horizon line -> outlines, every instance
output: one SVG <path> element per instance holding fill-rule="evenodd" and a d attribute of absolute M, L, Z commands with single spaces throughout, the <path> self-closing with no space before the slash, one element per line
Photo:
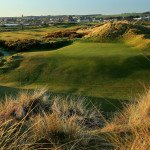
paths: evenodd
<path fill-rule="evenodd" d="M 0 18 L 1 18 L 5 17 L 3 18 L 12 17 L 21 17 L 23 15 L 24 17 L 33 16 L 33 17 L 36 16 L 34 17 L 39 16 L 83 16 L 98 15 L 107 16 L 111 15 L 109 16 L 115 15 L 130 14 L 139 14 L 143 13 L 150 12 L 150 11 L 143 11 L 145 12 L 141 11 L 139 12 L 126 12 L 120 13 L 106 14 L 98 13 L 84 14 L 66 14 L 52 15 L 49 14 L 45 15 L 47 14 L 43 15 L 45 14 L 41 15 L 24 15 L 22 14 L 17 16 L 0 16 Z"/>

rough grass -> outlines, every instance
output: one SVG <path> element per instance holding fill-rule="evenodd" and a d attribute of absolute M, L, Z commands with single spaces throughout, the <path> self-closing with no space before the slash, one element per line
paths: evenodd
<path fill-rule="evenodd" d="M 89 108 L 88 109 L 86 101 L 80 98 L 76 99 L 69 97 L 65 98 L 61 97 L 52 97 L 47 93 L 45 89 L 35 91 L 22 93 L 15 97 L 11 97 L 7 98 L 5 102 L 1 103 L 0 114 L 0 145 L 1 149 L 20 150 L 27 149 L 58 149 L 62 150 L 71 149 L 73 150 L 78 149 L 87 149 L 91 150 L 108 149 L 116 149 L 121 150 L 125 149 L 130 150 L 139 150 L 137 149 L 145 150 L 149 149 L 150 144 L 150 133 L 149 129 L 150 125 L 149 121 L 150 105 L 149 106 L 150 99 L 149 92 L 145 95 L 127 105 L 121 113 L 121 111 L 116 115 L 114 113 L 114 117 L 108 116 L 106 120 L 98 108 L 97 110 L 96 106 Z"/>
<path fill-rule="evenodd" d="M 147 30 L 147 34 L 142 33 L 144 34 L 138 34 L 136 33 L 132 30 L 129 31 L 129 32 L 124 35 L 124 39 L 125 43 L 130 44 L 128 45 L 134 46 L 134 47 L 142 50 L 146 50 L 149 51 L 150 49 L 150 33 L 148 33 L 149 31 L 148 32 Z"/>
<path fill-rule="evenodd" d="M 92 38 L 93 37 L 98 38 L 96 39 L 102 42 L 105 41 L 103 42 L 107 42 L 107 39 L 109 42 L 109 40 L 111 41 L 120 37 L 125 33 L 128 28 L 130 28 L 131 25 L 126 22 L 113 22 L 115 23 L 108 22 L 110 23 L 106 23 L 102 25 L 91 30 L 91 31 L 86 37 Z"/>
<path fill-rule="evenodd" d="M 80 33 L 78 33 L 77 30 L 78 29 L 74 30 L 59 31 L 47 34 L 45 37 L 46 39 L 50 39 L 65 38 L 73 39 L 77 38 L 81 38 L 86 34 Z"/>
<path fill-rule="evenodd" d="M 98 141 L 102 140 L 96 137 L 89 132 L 90 129 L 95 129 L 103 126 L 103 122 L 100 115 L 99 116 L 95 110 L 89 110 L 86 106 L 81 99 L 75 99 L 78 101 L 74 101 L 74 99 L 68 97 L 67 99 L 57 97 L 53 97 L 53 99 L 49 99 L 49 97 L 44 88 L 44 90 L 26 93 L 21 93 L 16 97 L 10 97 L 6 99 L 6 101 L 1 104 L 0 113 L 0 147 L 4 149 L 33 149 L 31 148 L 38 149 L 45 149 L 43 148 L 56 149 L 89 149 L 100 148 L 101 146 Z M 95 142 L 95 145 L 91 144 Z"/>
<path fill-rule="evenodd" d="M 150 48 L 150 29 L 147 27 L 140 25 L 135 25 L 135 24 L 123 21 L 120 21 L 116 22 L 112 22 L 106 23 L 98 27 L 92 28 L 94 29 L 89 30 L 89 34 L 84 37 L 86 38 L 93 41 L 104 42 L 112 42 L 121 41 L 129 44 L 130 45 L 135 46 L 133 47 L 139 48 L 145 50 L 149 50 Z"/>
<path fill-rule="evenodd" d="M 72 30 L 70 29 L 75 29 L 83 26 L 76 25 L 76 24 L 71 26 L 66 24 L 66 27 L 59 25 L 52 26 L 44 28 L 34 29 L 28 29 L 17 31 L 5 32 L 1 32 L 0 36 L 0 40 L 9 41 L 24 40 L 29 39 L 33 39 L 40 40 L 46 35 L 49 33 L 60 31 L 68 30 L 68 29 Z"/>
<path fill-rule="evenodd" d="M 150 145 L 150 133 L 149 129 L 150 125 L 150 115 L 149 117 L 150 109 L 150 95 L 149 90 L 146 95 L 142 96 L 139 97 L 139 99 L 127 105 L 122 112 L 117 115 L 115 115 L 113 119 L 107 124 L 105 128 L 100 131 L 104 132 L 108 132 L 109 140 L 114 143 L 115 147 L 118 148 L 120 147 L 120 149 L 127 149 L 139 150 L 137 149 L 145 150 L 149 149 Z"/>

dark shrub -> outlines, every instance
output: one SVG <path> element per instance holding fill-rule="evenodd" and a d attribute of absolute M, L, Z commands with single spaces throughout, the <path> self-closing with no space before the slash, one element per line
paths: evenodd
<path fill-rule="evenodd" d="M 4 53 L 0 52 L 0 57 L 4 55 L 2 54 Z"/>
<path fill-rule="evenodd" d="M 5 41 L 1 40 L 0 41 L 0 47 L 4 47 L 5 45 Z"/>
<path fill-rule="evenodd" d="M 22 40 L 12 41 L 6 42 L 4 47 L 9 50 L 13 51 L 14 52 L 22 52 L 31 50 L 36 49 L 55 49 L 60 48 L 64 46 L 70 45 L 72 42 L 71 40 L 67 40 L 51 41 L 43 41 L 32 39 L 30 40 Z"/>
<path fill-rule="evenodd" d="M 7 49 L 10 50 L 18 52 L 30 50 L 28 49 L 38 48 L 36 47 L 40 46 L 40 41 L 38 40 L 32 39 L 30 40 L 24 40 L 10 41 L 5 43 L 7 44 L 5 44 Z"/>
<path fill-rule="evenodd" d="M 81 38 L 86 34 L 80 33 L 78 33 L 74 30 L 67 30 L 65 31 L 59 31 L 47 34 L 45 37 L 46 38 L 56 39 L 57 38 L 67 38 L 72 39 L 77 38 Z"/>

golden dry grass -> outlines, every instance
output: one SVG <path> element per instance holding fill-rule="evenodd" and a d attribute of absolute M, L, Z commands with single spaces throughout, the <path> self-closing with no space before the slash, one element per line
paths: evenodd
<path fill-rule="evenodd" d="M 20 92 L 22 93 L 18 94 L 17 99 L 15 96 L 7 97 L 6 97 L 5 101 L 2 102 L 0 106 L 0 122 L 4 122 L 10 119 L 17 120 L 17 121 L 22 120 L 29 112 L 31 115 L 31 112 L 34 113 L 38 112 L 39 114 L 38 110 L 39 112 L 41 107 L 41 109 L 44 109 L 45 105 L 48 105 L 45 101 L 45 104 L 44 103 L 44 99 L 46 95 L 46 90 L 44 89 L 40 90 L 39 90 L 31 92 L 27 91 L 28 92 Z"/>
<path fill-rule="evenodd" d="M 125 43 L 129 44 L 130 45 L 135 47 L 136 48 L 143 50 L 149 50 L 150 48 L 150 38 L 145 38 L 145 34 L 137 34 L 133 31 L 135 30 L 130 29 L 132 30 L 130 30 L 125 34 L 124 34 L 123 38 Z"/>
<path fill-rule="evenodd" d="M 126 21 L 120 21 L 116 22 L 109 22 L 102 25 L 98 27 L 92 28 L 94 29 L 89 30 L 89 34 L 84 37 L 95 41 L 102 42 L 106 42 L 121 41 L 126 43 L 139 49 L 146 50 L 144 49 L 149 50 L 150 48 L 150 41 L 149 34 L 150 32 L 148 27 L 145 27 L 141 25 L 135 25 Z"/>
<path fill-rule="evenodd" d="M 98 27 L 93 28 L 91 31 L 86 37 L 96 37 L 102 40 L 106 40 L 109 39 L 107 40 L 111 39 L 112 40 L 113 38 L 117 38 L 121 36 L 123 35 L 121 34 L 125 34 L 124 33 L 131 25 L 127 22 L 126 21 L 122 22 L 118 21 L 120 22 L 112 22 L 114 23 L 110 22 L 106 23 Z"/>
<path fill-rule="evenodd" d="M 121 150 L 125 149 L 130 150 L 148 150 L 150 147 L 150 115 L 149 117 L 150 111 L 150 92 L 148 91 L 146 95 L 142 96 L 137 100 L 133 102 L 125 107 L 123 112 L 118 114 L 119 115 L 115 115 L 113 120 L 106 125 L 101 131 L 102 132 L 107 133 L 107 138 L 108 138 L 110 142 L 112 142 L 115 147 L 121 149 Z"/>
<path fill-rule="evenodd" d="M 7 98 L 6 102 L 2 104 L 1 109 L 0 117 L 5 117 L 5 121 L 1 122 L 0 127 L 0 145 L 1 149 L 20 150 L 29 149 L 53 149 L 66 150 L 70 149 L 75 150 L 77 149 L 98 150 L 102 148 L 104 149 L 133 150 L 148 150 L 150 146 L 150 133 L 149 129 L 150 125 L 150 91 L 145 95 L 140 97 L 139 99 L 125 106 L 124 110 L 116 115 L 115 114 L 113 119 L 109 121 L 103 117 L 102 117 L 100 112 L 93 106 L 90 110 L 87 106 L 86 102 L 80 98 L 77 99 L 68 97 L 49 97 L 49 95 L 45 89 L 40 90 L 29 92 L 19 94 L 16 98 Z M 103 127 L 97 125 L 97 121 L 103 123 Z M 24 116 L 22 114 L 24 107 L 26 111 L 27 111 Z M 16 118 L 17 115 L 22 117 Z M 7 110 L 7 113 L 3 113 Z M 15 102 L 14 100 L 19 100 Z M 12 109 L 15 107 L 17 109 Z"/>
<path fill-rule="evenodd" d="M 93 129 L 98 128 L 98 123 L 93 121 L 96 120 L 101 121 L 101 119 L 94 115 L 95 112 L 87 110 L 89 109 L 84 105 L 84 102 L 80 99 L 76 99 L 78 101 L 74 101 L 75 99 L 58 97 L 54 97 L 50 100 L 45 89 L 29 92 L 23 92 L 17 95 L 17 97 L 9 97 L 1 106 L 1 110 L 0 115 L 1 119 L 0 130 L 0 147 L 4 149 L 20 149 L 22 150 L 24 146 L 26 150 L 27 149 L 36 149 L 40 148 L 45 149 L 47 148 L 52 149 L 93 149 L 93 145 L 91 143 L 95 142 L 94 148 L 102 145 L 95 141 L 101 140 L 90 133 L 89 130 Z"/>

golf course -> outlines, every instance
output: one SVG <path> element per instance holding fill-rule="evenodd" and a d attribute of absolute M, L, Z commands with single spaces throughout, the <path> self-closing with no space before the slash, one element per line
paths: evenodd
<path fill-rule="evenodd" d="M 92 0 L 24 0 L 0 0 L 0 150 L 150 150 L 150 8 L 150 0 Z"/>
<path fill-rule="evenodd" d="M 64 93 L 68 93 L 78 94 L 84 96 L 102 97 L 109 98 L 124 99 L 128 99 L 133 93 L 133 95 L 141 91 L 145 86 L 149 84 L 150 80 L 150 63 L 147 57 L 149 57 L 149 52 L 140 50 L 122 43 L 108 43 L 78 42 L 74 42 L 73 44 L 56 50 L 31 52 L 19 53 L 18 58 L 12 61 L 9 57 L 11 58 L 13 56 L 8 56 L 8 64 L 10 61 L 13 68 L 6 66 L 6 70 L 5 73 L 1 73 L 0 78 L 2 86 L 7 86 L 32 89 L 36 87 L 48 87 L 51 92 Z"/>
<path fill-rule="evenodd" d="M 1 62 L 0 71 L 0 82 L 1 86 L 13 88 L 26 89 L 31 89 L 43 87 L 43 86 L 48 88 L 50 92 L 58 93 L 71 94 L 100 98 L 111 99 L 128 100 L 135 97 L 137 93 L 143 92 L 150 82 L 150 52 L 147 47 L 149 39 L 142 39 L 141 36 L 142 34 L 133 35 L 134 37 L 130 40 L 131 44 L 129 44 L 129 40 L 123 41 L 115 41 L 111 40 L 115 34 L 115 38 L 118 33 L 124 34 L 125 30 L 129 30 L 132 26 L 130 24 L 122 23 L 116 23 L 115 26 L 119 27 L 115 30 L 113 26 L 108 23 L 99 27 L 93 28 L 89 34 L 93 40 L 89 40 L 89 36 L 87 39 L 85 38 L 75 40 L 68 45 L 63 45 L 57 48 L 38 48 L 30 49 L 26 52 L 18 52 L 13 53 L 9 56 L 3 57 L 3 62 Z M 21 40 L 23 36 L 25 39 L 27 34 L 28 36 L 29 31 L 11 32 L 11 36 L 7 39 L 9 40 L 15 35 L 22 34 Z M 45 29 L 38 29 L 42 32 L 41 36 L 43 36 L 43 32 L 52 33 L 62 30 L 62 28 L 54 28 L 54 32 L 51 28 L 43 31 Z M 103 31 L 99 33 L 108 40 L 101 42 L 100 39 L 101 35 L 98 34 L 100 29 L 100 32 L 102 27 Z M 73 26 L 63 29 L 63 31 L 68 31 L 78 28 Z M 134 46 L 135 41 L 141 46 Z M 129 33 L 125 33 L 125 37 L 130 34 L 131 30 Z M 143 44 L 147 45 L 145 49 L 143 49 Z M 140 31 L 145 30 L 141 27 L 143 29 L 138 29 Z M 112 37 L 109 40 L 108 37 Z M 141 37 L 141 43 L 139 43 Z M 109 36 L 107 35 L 112 34 Z"/>
<path fill-rule="evenodd" d="M 0 108 L 0 140 L 0 145 L 6 149 L 29 149 L 47 149 L 51 148 L 55 150 L 82 149 L 96 150 L 103 149 L 112 149 L 116 148 L 123 149 L 129 149 L 138 150 L 134 144 L 135 140 L 140 146 L 142 150 L 149 149 L 149 122 L 150 94 L 147 89 L 149 89 L 150 81 L 150 27 L 126 21 L 115 21 L 92 25 L 66 24 L 34 29 L 28 29 L 13 31 L 4 31 L 0 36 L 0 99 L 1 103 Z M 145 144 L 143 146 L 143 139 Z"/>

